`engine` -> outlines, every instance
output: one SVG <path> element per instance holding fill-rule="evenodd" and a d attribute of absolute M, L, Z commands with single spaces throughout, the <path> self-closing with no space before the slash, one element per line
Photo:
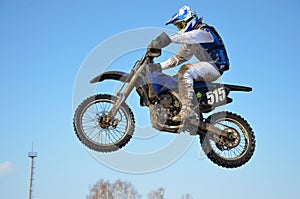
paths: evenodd
<path fill-rule="evenodd" d="M 169 93 L 163 93 L 165 94 L 160 94 L 158 97 L 159 101 L 156 105 L 156 109 L 158 117 L 159 120 L 161 124 L 166 124 L 170 125 L 169 123 L 171 120 L 171 118 L 178 114 L 180 110 L 180 103 L 176 97 Z"/>

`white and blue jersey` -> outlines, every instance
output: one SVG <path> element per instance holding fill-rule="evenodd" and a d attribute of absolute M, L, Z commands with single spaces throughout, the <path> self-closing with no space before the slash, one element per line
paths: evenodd
<path fill-rule="evenodd" d="M 223 42 L 221 38 L 217 32 L 214 27 L 208 25 L 201 22 L 195 29 L 188 32 L 180 33 L 170 36 L 173 43 L 183 44 L 177 53 L 166 61 L 161 63 L 161 67 L 164 69 L 177 66 L 182 63 L 191 59 L 193 55 L 201 62 L 208 62 L 214 65 L 217 70 L 222 74 L 225 71 L 229 69 L 229 61 L 225 47 Z"/>

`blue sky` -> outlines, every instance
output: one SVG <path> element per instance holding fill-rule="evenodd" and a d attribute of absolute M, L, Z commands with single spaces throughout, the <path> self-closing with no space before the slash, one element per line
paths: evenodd
<path fill-rule="evenodd" d="M 166 189 L 166 198 L 179 198 L 184 193 L 190 193 L 196 198 L 275 198 L 299 198 L 298 191 L 300 183 L 298 170 L 300 163 L 298 141 L 300 137 L 298 128 L 300 107 L 298 103 L 300 99 L 298 77 L 300 73 L 298 58 L 300 43 L 299 12 L 300 0 L 262 0 L 242 1 L 237 0 L 195 1 L 117 1 L 75 0 L 48 1 L 28 0 L 24 1 L 0 0 L 0 41 L 1 45 L 0 62 L 1 117 L 0 134 L 0 199 L 13 199 L 26 198 L 28 195 L 30 159 L 26 155 L 31 149 L 32 140 L 37 153 L 34 197 L 46 199 L 59 198 L 85 198 L 89 191 L 89 186 L 101 178 L 113 181 L 120 179 L 132 182 L 138 192 L 145 196 L 148 192 L 161 186 Z M 213 164 L 206 158 L 199 158 L 199 142 L 197 138 L 182 157 L 170 166 L 161 170 L 144 174 L 133 174 L 120 172 L 103 165 L 93 158 L 75 136 L 72 126 L 74 85 L 82 64 L 95 47 L 113 35 L 136 28 L 153 27 L 165 28 L 164 23 L 184 4 L 190 5 L 200 15 L 204 16 L 205 22 L 215 25 L 224 39 L 230 58 L 231 70 L 223 75 L 223 82 L 252 86 L 253 93 L 233 93 L 234 102 L 226 108 L 244 116 L 253 127 L 257 140 L 256 152 L 250 162 L 241 168 L 230 170 L 221 168 Z M 145 109 L 133 105 L 136 115 L 143 114 Z M 142 145 L 137 140 L 129 143 L 129 147 L 135 144 L 143 150 Z M 129 66 L 137 60 L 129 60 Z"/>

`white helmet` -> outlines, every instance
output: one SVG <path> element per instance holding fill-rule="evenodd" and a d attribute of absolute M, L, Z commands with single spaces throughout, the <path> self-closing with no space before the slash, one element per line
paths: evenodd
<path fill-rule="evenodd" d="M 186 32 L 191 31 L 199 19 L 196 13 L 188 6 L 183 6 L 183 7 L 179 9 L 179 11 L 172 16 L 171 19 L 168 20 L 166 24 L 167 25 L 172 23 L 173 24 L 179 29 L 179 32 Z"/>

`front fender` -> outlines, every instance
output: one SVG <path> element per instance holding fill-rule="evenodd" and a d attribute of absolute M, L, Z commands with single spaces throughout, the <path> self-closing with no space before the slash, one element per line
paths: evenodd
<path fill-rule="evenodd" d="M 90 83 L 95 83 L 103 81 L 107 79 L 117 80 L 123 82 L 128 82 L 129 78 L 128 79 L 129 74 L 124 72 L 118 71 L 107 71 L 109 72 L 105 72 L 101 74 L 100 74 L 92 79 L 91 81 L 90 79 Z"/>

